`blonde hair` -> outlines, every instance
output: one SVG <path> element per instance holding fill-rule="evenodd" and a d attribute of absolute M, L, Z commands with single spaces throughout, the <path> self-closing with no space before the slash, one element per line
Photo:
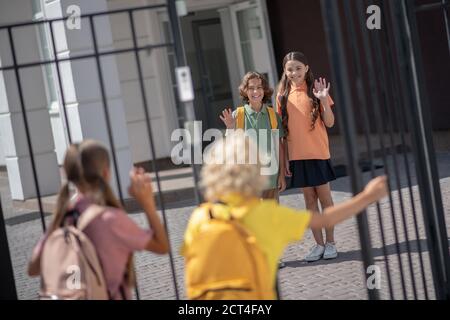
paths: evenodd
<path fill-rule="evenodd" d="M 268 181 L 268 177 L 261 174 L 261 155 L 256 145 L 250 136 L 246 136 L 243 130 L 238 129 L 224 138 L 215 142 L 205 154 L 205 163 L 201 171 L 201 186 L 206 200 L 212 202 L 218 201 L 223 196 L 232 193 L 237 193 L 244 197 L 259 197 L 264 189 L 265 191 Z"/>

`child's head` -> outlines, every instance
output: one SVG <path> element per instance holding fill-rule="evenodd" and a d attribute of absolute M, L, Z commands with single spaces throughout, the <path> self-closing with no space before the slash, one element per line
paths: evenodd
<path fill-rule="evenodd" d="M 294 85 L 298 86 L 306 80 L 308 84 L 310 79 L 315 80 L 311 76 L 312 72 L 310 70 L 308 62 L 306 57 L 303 53 L 299 52 L 290 52 L 284 57 L 283 62 L 283 70 L 289 82 Z"/>
<path fill-rule="evenodd" d="M 98 142 L 93 140 L 86 140 L 78 144 L 74 144 L 70 145 L 66 152 L 64 160 L 64 169 L 66 176 L 66 181 L 62 187 L 58 195 L 57 204 L 54 221 L 51 228 L 55 229 L 60 225 L 69 206 L 70 198 L 70 185 L 73 185 L 82 193 L 90 196 L 91 200 L 100 205 L 106 205 L 116 207 L 121 207 L 120 203 L 114 195 L 109 185 L 109 181 L 111 177 L 110 170 L 110 161 L 108 151 L 105 146 Z"/>
<path fill-rule="evenodd" d="M 243 78 L 239 88 L 240 95 L 242 100 L 246 103 L 253 103 L 257 104 L 271 101 L 271 97 L 273 93 L 273 89 L 271 89 L 265 76 L 257 72 L 252 72 L 247 73 Z"/>
<path fill-rule="evenodd" d="M 206 160 L 201 172 L 201 185 L 204 190 L 204 196 L 207 201 L 214 202 L 230 194 L 239 194 L 245 198 L 258 197 L 266 187 L 267 181 L 267 176 L 261 174 L 261 158 L 258 147 L 253 141 L 251 137 L 245 135 L 242 130 L 236 130 L 235 132 L 228 135 L 223 139 L 215 142 L 208 151 L 205 156 Z"/>
<path fill-rule="evenodd" d="M 83 177 L 88 188 L 95 187 L 97 181 L 101 180 L 106 183 L 109 183 L 111 178 L 110 169 L 110 160 L 107 148 L 104 145 L 97 141 L 91 140 L 84 140 L 79 146 L 79 158 Z"/>
<path fill-rule="evenodd" d="M 292 86 L 299 86 L 306 82 L 307 88 L 307 93 L 311 102 L 311 130 L 315 128 L 315 123 L 319 116 L 320 112 L 320 101 L 313 95 L 314 76 L 305 55 L 300 52 L 290 52 L 283 58 L 283 74 L 278 87 L 278 100 L 280 104 L 282 113 L 282 121 L 284 129 L 288 132 L 287 123 L 288 119 L 287 104 L 288 97 Z"/>

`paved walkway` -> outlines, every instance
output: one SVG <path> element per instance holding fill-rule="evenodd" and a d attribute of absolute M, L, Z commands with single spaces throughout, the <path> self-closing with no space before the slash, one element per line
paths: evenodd
<path fill-rule="evenodd" d="M 282 299 L 367 299 L 360 252 L 356 219 L 351 219 L 336 227 L 335 236 L 340 255 L 337 259 L 309 264 L 302 259 L 313 244 L 311 232 L 307 232 L 303 241 L 290 245 L 286 250 L 283 258 L 287 266 L 279 272 Z M 411 276 L 408 257 L 408 247 L 405 238 L 405 230 L 399 207 L 399 194 L 403 197 L 407 232 L 410 239 L 416 239 L 411 202 L 404 174 L 400 174 L 400 194 L 397 190 L 392 193 L 398 239 L 396 239 L 390 207 L 388 198 L 380 204 L 386 240 L 387 260 L 384 255 L 376 209 L 372 207 L 368 212 L 375 262 L 381 269 L 381 298 L 390 299 L 385 266 L 388 261 L 395 299 L 403 299 L 402 280 L 399 264 L 400 257 L 404 276 L 407 298 L 413 298 Z M 37 214 L 23 209 L 13 211 L 5 176 L 0 177 L 0 188 L 5 215 L 10 249 L 13 260 L 17 290 L 20 299 L 36 299 L 39 283 L 38 279 L 32 279 L 27 276 L 25 270 L 33 246 L 42 234 L 41 224 Z M 136 261 L 139 290 L 142 299 L 175 299 L 168 256 L 159 256 L 149 253 L 136 254 Z M 419 260 L 419 245 L 422 249 L 425 267 L 424 271 L 428 296 L 433 299 L 432 281 L 417 187 L 413 176 L 413 196 L 419 228 L 419 241 L 409 241 L 409 247 L 413 268 L 413 275 L 419 299 L 423 299 L 425 295 Z M 181 298 L 185 298 L 183 286 L 183 259 L 178 253 L 186 224 L 194 205 L 189 200 L 166 210 L 169 227 L 171 244 L 173 249 L 178 286 Z M 438 157 L 441 187 L 448 233 L 450 233 L 450 153 L 439 153 Z M 332 183 L 333 197 L 336 204 L 351 197 L 348 178 L 340 178 Z M 290 190 L 281 195 L 281 204 L 300 209 L 304 208 L 303 197 L 294 190 Z M 146 225 L 143 213 L 130 214 L 141 225 Z M 396 190 L 395 176 L 390 176 Z M 388 166 L 393 173 L 392 159 Z M 366 180 L 369 174 L 364 174 Z M 413 160 L 409 159 L 410 166 Z"/>

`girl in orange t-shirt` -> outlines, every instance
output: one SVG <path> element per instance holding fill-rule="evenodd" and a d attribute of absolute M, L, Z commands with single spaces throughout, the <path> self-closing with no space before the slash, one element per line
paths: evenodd
<path fill-rule="evenodd" d="M 277 99 L 277 106 L 278 112 L 281 116 L 284 129 L 287 134 L 287 154 L 286 175 L 291 177 L 291 187 L 300 188 L 303 193 L 307 210 L 319 212 L 318 199 L 323 209 L 333 206 L 329 181 L 335 180 L 335 174 L 330 160 L 329 143 L 326 128 L 334 125 L 334 115 L 331 108 L 334 103 L 329 94 L 330 84 L 324 79 L 315 80 L 305 55 L 299 52 L 290 52 L 283 58 L 283 74 L 279 84 Z M 326 229 L 326 242 L 324 243 L 322 229 L 312 229 L 316 244 L 304 259 L 309 262 L 316 261 L 322 258 L 327 259 L 337 258 L 337 252 L 334 241 L 334 231 L 331 227 Z"/>

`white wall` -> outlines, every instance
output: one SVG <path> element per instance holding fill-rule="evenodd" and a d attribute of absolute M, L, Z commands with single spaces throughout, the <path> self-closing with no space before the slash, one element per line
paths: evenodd
<path fill-rule="evenodd" d="M 21 68 L 19 74 L 23 100 L 20 99 L 18 83 L 18 79 L 13 71 L 6 71 L 0 72 L 0 125 L 1 147 L 4 154 L 12 198 L 16 200 L 24 200 L 36 196 L 36 189 L 33 176 L 32 165 L 25 128 L 24 116 L 21 109 L 26 108 L 26 114 L 34 157 L 34 162 L 41 195 L 51 195 L 58 191 L 60 184 L 60 179 L 50 122 L 43 76 L 41 67 Z M 12 31 L 17 62 L 21 64 L 40 60 L 36 26 L 21 27 Z M 0 1 L 0 24 L 5 25 L 21 21 L 31 21 L 32 14 L 31 1 L 21 0 L 17 1 Z M 0 65 L 5 66 L 12 64 L 11 46 L 5 29 L 0 32 Z"/>
<path fill-rule="evenodd" d="M 179 127 L 174 94 L 171 85 L 170 70 L 167 58 L 166 49 L 155 49 L 151 53 L 141 52 L 140 54 L 149 114 L 157 158 L 169 157 L 173 144 L 170 140 L 171 132 Z M 151 159 L 148 134 L 145 118 L 134 53 L 130 53 L 116 56 L 118 65 L 128 130 L 134 163 Z M 163 42 L 160 17 L 167 11 L 163 9 L 158 12 L 154 10 L 136 11 L 135 16 L 135 25 L 139 46 Z M 127 14 L 111 15 L 111 22 L 115 48 L 124 48 L 132 45 L 131 31 Z M 234 2 L 234 0 L 188 0 L 186 3 L 189 11 L 202 10 L 226 6 Z M 163 0 L 108 0 L 108 9 L 115 9 L 165 3 Z"/>
<path fill-rule="evenodd" d="M 170 138 L 172 131 L 177 127 L 176 108 L 171 92 L 167 76 L 169 69 L 163 67 L 165 63 L 165 49 L 157 49 L 152 51 L 140 51 L 139 53 L 147 103 L 147 108 L 150 120 L 151 130 L 153 135 L 156 158 L 170 157 L 172 145 Z M 125 113 L 132 154 L 132 158 L 134 163 L 152 159 L 149 134 L 145 117 L 143 100 L 134 52 L 117 55 L 116 59 L 119 72 L 120 82 L 125 109 Z M 138 46 L 148 45 L 162 42 L 158 23 L 157 12 L 153 9 L 134 12 L 134 20 Z M 128 14 L 111 15 L 111 24 L 115 49 L 128 48 L 133 45 L 131 29 Z M 157 1 L 109 0 L 107 7 L 111 10 L 126 7 L 135 7 L 153 3 Z"/>
<path fill-rule="evenodd" d="M 104 108 L 99 75 L 95 58 L 73 60 L 60 63 L 60 69 L 62 77 L 63 89 L 72 140 L 74 142 L 89 138 L 101 141 L 109 148 L 111 147 L 107 126 L 107 118 Z M 118 70 L 115 56 L 108 55 L 100 57 L 100 63 L 107 107 L 119 173 L 119 179 L 124 198 L 128 197 L 126 190 L 129 183 L 129 177 L 128 173 L 132 165 L 130 146 L 127 131 L 124 108 Z M 79 29 L 67 29 L 64 23 L 55 23 L 55 38 L 57 55 L 59 59 L 94 53 L 93 39 L 89 19 L 83 18 Z M 51 2 L 46 2 L 45 9 L 47 18 L 55 18 L 67 14 L 67 8 L 72 5 L 79 5 L 82 14 L 108 10 L 106 0 L 87 1 L 81 0 L 56 0 Z M 99 52 L 114 49 L 109 16 L 95 16 L 94 21 Z M 117 192 L 115 181 L 112 185 Z M 116 181 L 115 171 L 111 171 Z"/>
<path fill-rule="evenodd" d="M 3 152 L 3 148 L 0 143 L 0 166 L 4 166 L 6 164 L 5 159 L 4 150 Z M 2 141 L 2 138 L 0 134 L 0 141 Z"/>

